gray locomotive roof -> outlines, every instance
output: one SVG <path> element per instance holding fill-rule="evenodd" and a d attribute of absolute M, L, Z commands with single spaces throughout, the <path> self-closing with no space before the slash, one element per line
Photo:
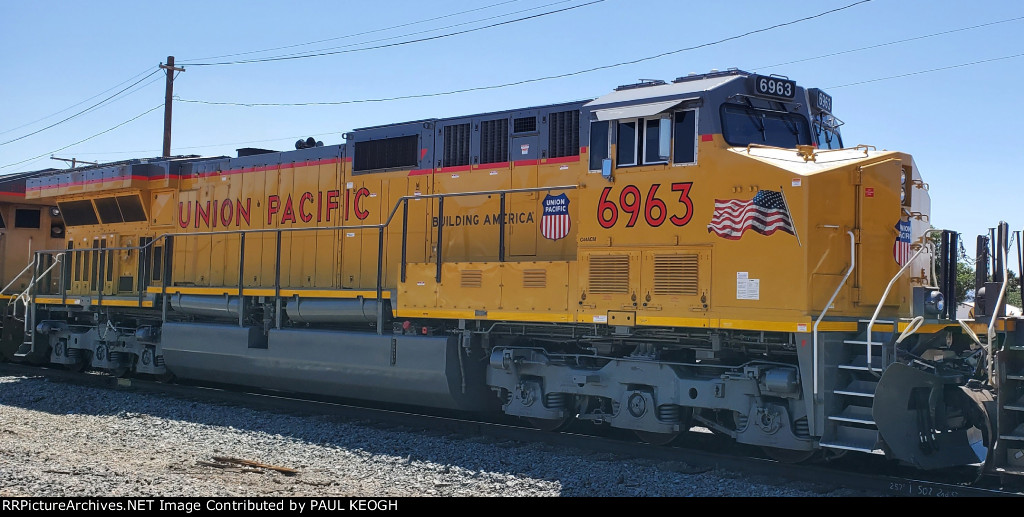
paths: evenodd
<path fill-rule="evenodd" d="M 520 108 L 470 114 L 448 117 L 424 119 L 362 127 L 353 129 L 352 132 L 361 132 L 378 129 L 410 125 L 418 125 L 424 123 L 441 123 L 465 119 L 476 118 L 498 117 L 508 115 L 512 115 L 529 111 L 538 110 L 542 111 L 559 109 L 560 107 L 579 105 L 588 101 L 584 100 L 570 101 Z"/>
<path fill-rule="evenodd" d="M 695 97 L 704 92 L 712 90 L 732 81 L 745 78 L 745 75 L 728 75 L 724 76 L 682 81 L 662 85 L 625 89 L 616 91 L 600 97 L 584 105 L 584 108 L 594 111 L 628 105 L 643 101 L 648 104 L 678 100 Z"/>

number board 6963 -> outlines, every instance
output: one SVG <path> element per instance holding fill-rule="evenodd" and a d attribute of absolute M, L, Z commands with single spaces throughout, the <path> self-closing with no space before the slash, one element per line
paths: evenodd
<path fill-rule="evenodd" d="M 791 99 L 795 98 L 796 90 L 796 85 L 795 81 L 782 78 L 757 75 L 753 77 L 753 90 L 758 95 Z"/>

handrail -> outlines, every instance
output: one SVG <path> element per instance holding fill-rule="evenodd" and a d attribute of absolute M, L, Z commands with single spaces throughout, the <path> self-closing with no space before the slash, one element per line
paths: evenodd
<path fill-rule="evenodd" d="M 2 289 L 0 289 L 0 296 L 10 287 L 27 271 L 35 265 L 37 258 L 34 254 L 32 261 L 20 272 Z"/>
<path fill-rule="evenodd" d="M 999 309 L 1003 301 L 1008 283 L 1008 278 L 1006 249 L 1001 243 L 997 243 L 1000 249 L 1001 256 L 1002 269 L 1001 273 L 1002 283 L 987 329 L 986 333 L 988 349 L 988 380 L 989 384 L 994 385 L 993 371 L 994 355 L 993 344 L 996 339 L 995 324 L 998 318 Z"/>
<path fill-rule="evenodd" d="M 977 335 L 965 322 L 965 320 L 957 320 L 957 321 L 964 331 L 967 336 L 970 337 L 979 348 L 986 348 L 981 342 Z"/>
<path fill-rule="evenodd" d="M 141 257 L 143 251 L 155 246 L 159 241 L 165 241 L 165 255 L 175 237 L 190 237 L 220 235 L 240 235 L 243 244 L 245 235 L 252 233 L 274 233 L 277 237 L 277 248 L 275 270 L 275 297 L 276 301 L 275 316 L 276 327 L 280 328 L 281 315 L 280 282 L 281 242 L 283 232 L 367 229 L 377 229 L 378 235 L 377 275 L 376 289 L 378 333 L 382 332 L 381 327 L 383 323 L 383 262 L 384 248 L 383 244 L 385 228 L 389 227 L 400 207 L 404 207 L 403 214 L 403 224 L 407 222 L 407 208 L 409 200 L 424 199 L 439 199 L 439 212 L 443 213 L 443 202 L 446 197 L 464 197 L 496 194 L 501 196 L 503 214 L 506 194 L 525 193 L 577 189 L 580 185 L 557 185 L 551 186 L 448 193 L 404 195 L 398 198 L 384 221 L 378 224 L 348 225 L 317 227 L 259 229 L 246 229 L 181 233 L 164 233 L 154 237 L 144 245 L 123 247 L 79 248 L 69 251 L 78 252 L 100 251 L 101 252 L 138 250 Z M 438 281 L 440 281 L 441 252 L 440 233 L 443 221 L 439 213 L 437 258 L 438 266 Z M 26 270 L 36 264 L 39 256 L 44 253 L 68 253 L 69 249 L 55 249 L 34 251 L 36 257 Z M 162 280 L 164 295 L 170 281 L 169 256 L 164 265 L 166 274 Z M 239 264 L 239 293 L 242 289 L 242 260 Z M 140 277 L 138 284 L 141 305 L 143 279 Z M 405 262 L 405 248 L 403 244 L 402 264 L 404 270 Z M 164 301 L 164 318 L 166 318 L 166 309 L 167 301 L 165 296 Z M 403 242 L 408 229 L 403 226 Z M 505 225 L 502 219 L 501 230 L 504 231 Z M 67 292 L 62 282 L 61 291 Z M 244 255 L 244 248 L 240 248 L 240 254 Z M 241 325 L 242 318 L 240 314 L 239 320 Z"/>
<path fill-rule="evenodd" d="M 910 266 L 919 255 L 928 248 L 929 240 L 929 235 L 941 231 L 937 229 L 931 229 L 924 232 L 923 241 L 915 254 L 909 258 L 900 270 L 892 277 L 878 303 L 870 321 L 868 323 L 866 335 L 866 361 L 867 371 L 878 377 L 879 375 L 872 370 L 872 352 L 871 348 L 872 344 L 872 328 L 875 323 L 892 287 L 896 281 Z M 894 321 L 894 331 L 896 330 Z"/>
<path fill-rule="evenodd" d="M 479 195 L 500 194 L 504 193 L 508 194 L 538 192 L 556 190 L 572 190 L 577 189 L 579 185 L 562 185 L 557 186 L 481 191 L 446 193 L 422 195 L 408 195 L 398 198 L 385 221 L 379 224 L 355 225 L 327 226 L 292 228 L 248 229 L 179 233 L 164 233 L 153 237 L 153 241 L 141 246 L 125 247 L 83 248 L 77 248 L 72 251 L 108 251 L 140 250 L 151 247 L 160 239 L 168 237 L 184 237 L 257 233 L 319 231 L 353 229 L 377 229 L 389 226 L 398 210 L 399 206 L 406 200 L 426 199 L 452 197 L 463 197 Z M 49 253 L 68 252 L 67 248 L 38 250 L 33 253 Z"/>
<path fill-rule="evenodd" d="M 859 144 L 853 147 L 846 147 L 834 149 L 821 149 L 814 152 L 817 154 L 821 154 L 840 151 L 853 151 L 860 150 L 864 151 L 866 157 L 871 149 L 877 152 L 877 147 L 872 145 Z"/>
<path fill-rule="evenodd" d="M 30 299 L 29 293 L 33 286 L 37 283 L 39 278 L 46 275 L 56 266 L 61 263 L 62 257 L 62 253 L 57 253 L 55 256 L 54 263 L 50 265 L 47 269 L 38 275 L 34 275 L 28 286 L 20 294 L 15 297 L 15 299 L 21 301 L 27 306 Z M 34 259 L 33 263 L 37 262 Z"/>
<path fill-rule="evenodd" d="M 813 414 L 815 406 L 817 408 L 817 397 L 819 393 L 819 371 L 817 355 L 818 351 L 818 328 L 820 323 L 851 274 L 856 264 L 855 242 L 855 235 L 853 231 L 846 231 L 850 238 L 850 264 L 845 273 L 841 281 L 837 286 L 831 297 L 816 320 L 813 326 L 812 349 L 813 377 L 813 392 L 814 400 L 811 406 Z M 814 426 L 814 416 L 812 413 L 812 418 L 811 425 Z"/>
<path fill-rule="evenodd" d="M 924 317 L 919 315 L 913 318 L 908 324 L 906 328 L 902 331 L 898 337 L 895 342 L 897 345 L 901 343 L 908 337 L 912 335 L 920 329 L 924 322 Z"/>
<path fill-rule="evenodd" d="M 750 154 L 750 151 L 755 148 L 764 149 L 770 149 L 788 151 L 800 151 L 796 148 L 787 148 L 769 145 L 753 143 L 749 143 L 746 147 L 747 154 Z"/>

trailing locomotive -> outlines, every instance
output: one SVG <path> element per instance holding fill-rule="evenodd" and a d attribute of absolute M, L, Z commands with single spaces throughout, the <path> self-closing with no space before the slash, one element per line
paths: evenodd
<path fill-rule="evenodd" d="M 104 369 L 119 375 L 147 374 L 450 409 L 502 411 L 552 430 L 578 419 L 633 431 L 646 442 L 667 443 L 697 424 L 791 462 L 853 450 L 880 454 L 927 469 L 977 463 L 1012 470 L 1021 451 L 1011 400 L 996 406 L 996 386 L 1012 384 L 1016 360 L 996 366 L 993 351 L 1021 342 L 1013 321 L 992 310 L 967 323 L 955 321 L 952 282 L 932 274 L 935 259 L 954 265 L 955 233 L 944 232 L 942 250 L 933 250 L 928 189 L 911 155 L 864 146 L 844 147 L 830 95 L 784 78 L 731 70 L 623 86 L 595 100 L 355 129 L 340 146 L 300 140 L 293 152 L 241 149 L 237 158 L 161 158 L 47 174 L 27 180 L 26 199 L 57 205 L 68 228 L 60 247 L 35 252 L 27 290 L 26 333 L 10 347 L 16 359 Z M 42 281 L 46 260 L 59 261 L 56 280 Z"/>
<path fill-rule="evenodd" d="M 39 198 L 26 199 L 26 180 L 53 173 L 55 168 L 40 171 L 7 175 L 0 178 L 0 282 L 3 286 L 0 293 L 22 293 L 32 280 L 32 274 L 27 274 L 26 264 L 34 263 L 34 251 L 59 248 L 65 241 L 65 229 L 59 210 L 55 204 Z M 9 294 L 0 294 L 0 309 L 7 318 L 23 319 L 25 306 L 9 304 L 13 296 Z M 56 258 L 48 254 L 40 265 L 44 271 L 53 268 Z M 57 277 L 44 274 L 40 281 L 55 289 Z M 25 328 L 17 331 L 19 344 Z M 5 324 L 8 330 L 13 327 Z M 22 312 L 15 312 L 16 307 Z"/>

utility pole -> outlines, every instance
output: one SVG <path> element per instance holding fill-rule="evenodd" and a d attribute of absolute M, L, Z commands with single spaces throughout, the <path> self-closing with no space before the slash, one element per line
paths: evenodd
<path fill-rule="evenodd" d="M 163 151 L 163 156 L 168 158 L 171 154 L 171 131 L 172 109 L 173 85 L 174 71 L 185 71 L 185 68 L 174 68 L 174 56 L 168 56 L 166 65 L 162 64 L 158 67 L 164 69 L 166 73 L 165 108 L 164 119 Z"/>
<path fill-rule="evenodd" d="M 71 168 L 75 168 L 77 164 L 82 163 L 80 164 L 98 165 L 98 163 L 96 162 L 80 161 L 75 158 L 68 159 L 56 157 L 51 154 L 51 159 L 67 162 L 70 162 Z"/>

